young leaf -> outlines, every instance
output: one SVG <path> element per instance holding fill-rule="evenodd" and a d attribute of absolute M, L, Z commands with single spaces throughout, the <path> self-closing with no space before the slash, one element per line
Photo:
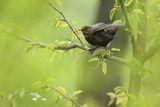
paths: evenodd
<path fill-rule="evenodd" d="M 121 50 L 117 48 L 112 48 L 111 51 L 115 52 L 119 52 Z"/>
<path fill-rule="evenodd" d="M 107 50 L 103 48 L 98 48 L 100 49 L 96 49 L 93 53 L 93 56 L 99 56 L 97 55 L 107 54 Z"/>
<path fill-rule="evenodd" d="M 124 24 L 126 23 L 122 20 L 117 20 L 113 21 L 113 24 Z"/>
<path fill-rule="evenodd" d="M 116 97 L 116 94 L 112 92 L 107 92 L 109 93 L 105 93 L 109 96 L 112 97 Z"/>
<path fill-rule="evenodd" d="M 65 94 L 66 94 L 66 89 L 62 87 L 58 87 L 58 90 Z"/>
<path fill-rule="evenodd" d="M 107 64 L 104 62 L 102 62 L 102 70 L 104 74 L 105 76 L 107 72 Z"/>
<path fill-rule="evenodd" d="M 37 98 L 33 97 L 32 99 L 33 101 L 37 101 Z"/>
<path fill-rule="evenodd" d="M 126 0 L 125 3 L 125 7 L 130 6 L 133 2 L 133 0 Z"/>
<path fill-rule="evenodd" d="M 9 100 L 12 100 L 14 97 L 13 93 L 12 95 L 11 93 L 8 97 Z"/>
<path fill-rule="evenodd" d="M 69 26 L 66 24 L 67 23 L 61 20 L 58 20 L 56 24 L 55 23 L 55 28 L 64 28 Z"/>
<path fill-rule="evenodd" d="M 118 0 L 115 0 L 115 5 L 118 5 Z"/>
<path fill-rule="evenodd" d="M 73 92 L 73 96 L 75 96 L 83 92 L 82 90 L 78 90 Z"/>
<path fill-rule="evenodd" d="M 94 62 L 100 60 L 96 57 L 89 59 L 88 62 Z"/>
<path fill-rule="evenodd" d="M 118 8 L 113 8 L 110 12 L 109 18 L 111 19 L 109 20 L 112 20 L 115 13 L 117 9 Z"/>
<path fill-rule="evenodd" d="M 19 93 L 19 97 L 22 98 L 26 95 L 26 90 L 21 90 Z"/>

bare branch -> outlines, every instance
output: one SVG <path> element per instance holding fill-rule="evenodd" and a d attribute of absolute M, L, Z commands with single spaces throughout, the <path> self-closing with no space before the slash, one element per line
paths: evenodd
<path fill-rule="evenodd" d="M 62 12 L 59 10 L 49 2 L 47 3 L 55 10 L 63 17 L 63 21 L 65 21 L 69 27 L 73 32 L 77 38 L 80 42 L 82 46 L 85 46 L 78 34 L 69 22 Z"/>
<path fill-rule="evenodd" d="M 48 88 L 50 88 L 57 92 L 58 93 L 64 98 L 68 100 L 79 107 L 83 107 L 84 106 L 80 104 L 75 101 L 74 101 L 72 97 L 68 97 L 65 95 L 60 91 L 56 88 L 54 87 L 48 86 Z"/>

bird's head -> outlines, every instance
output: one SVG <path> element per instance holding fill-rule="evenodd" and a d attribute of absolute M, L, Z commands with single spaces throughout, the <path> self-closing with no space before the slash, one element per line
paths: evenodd
<path fill-rule="evenodd" d="M 83 26 L 81 29 L 82 32 L 85 37 L 88 37 L 90 35 L 91 31 L 91 26 Z"/>

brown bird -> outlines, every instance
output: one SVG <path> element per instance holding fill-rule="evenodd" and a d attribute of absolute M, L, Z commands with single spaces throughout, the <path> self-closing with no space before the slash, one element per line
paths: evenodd
<path fill-rule="evenodd" d="M 98 46 L 106 47 L 112 40 L 117 32 L 117 31 L 120 26 L 124 26 L 121 24 L 112 24 L 98 23 L 99 24 L 95 24 L 90 26 L 86 26 L 82 27 L 82 29 L 81 30 L 87 42 L 92 45 L 96 46 L 100 47 Z"/>

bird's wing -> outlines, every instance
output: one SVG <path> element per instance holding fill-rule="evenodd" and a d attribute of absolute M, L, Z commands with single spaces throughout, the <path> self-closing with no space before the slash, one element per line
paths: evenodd
<path fill-rule="evenodd" d="M 103 39 L 102 35 L 103 37 L 104 35 L 104 39 L 105 37 L 112 38 L 113 38 L 114 35 L 111 34 L 110 30 L 113 30 L 108 27 L 110 25 L 106 24 L 102 23 L 103 24 L 99 24 L 99 26 L 94 28 L 93 36 L 94 35 L 99 35 L 100 37 L 100 34 Z"/>
<path fill-rule="evenodd" d="M 93 24 L 92 28 L 95 33 L 97 30 L 98 30 L 106 28 L 109 24 L 102 23 L 98 23 L 94 25 Z"/>
<path fill-rule="evenodd" d="M 125 25 L 123 24 L 107 24 L 103 23 L 100 23 L 93 25 L 92 29 L 93 27 L 94 31 L 95 32 L 102 29 L 113 28 L 125 27 Z"/>

